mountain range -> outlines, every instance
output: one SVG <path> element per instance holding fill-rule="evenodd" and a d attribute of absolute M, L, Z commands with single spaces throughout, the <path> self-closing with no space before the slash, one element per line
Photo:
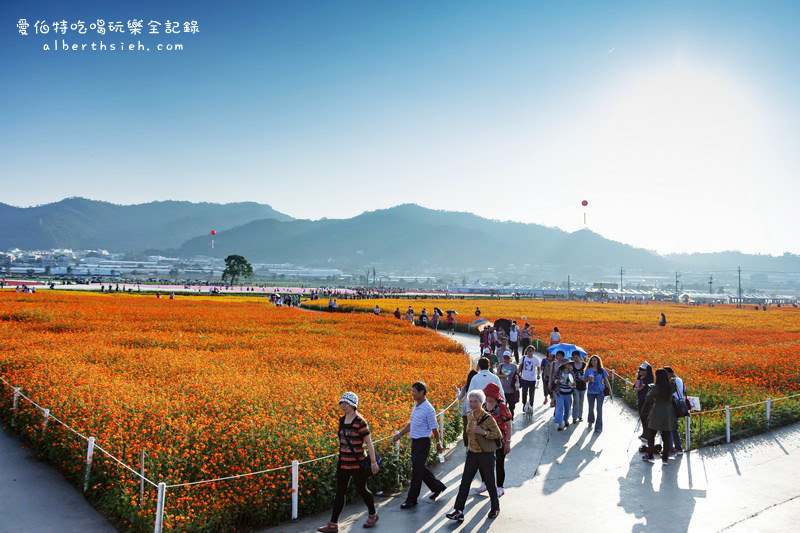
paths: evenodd
<path fill-rule="evenodd" d="M 23 208 L 0 203 L 0 250 L 16 247 L 23 249 L 71 248 L 76 249 L 105 249 L 116 252 L 137 251 L 148 249 L 165 249 L 178 247 L 187 240 L 198 235 L 207 234 L 212 230 L 221 231 L 255 220 L 268 218 L 285 221 L 294 220 L 290 216 L 280 213 L 269 206 L 252 202 L 221 204 L 178 201 L 163 201 L 132 205 L 120 205 L 76 197 L 49 204 Z"/>
<path fill-rule="evenodd" d="M 647 271 L 698 270 L 743 268 L 763 270 L 800 271 L 800 255 L 786 254 L 779 256 L 745 254 L 738 252 L 663 255 L 608 239 L 587 229 L 571 232 L 535 224 L 490 220 L 470 213 L 434 210 L 411 204 L 367 212 L 348 219 L 297 220 L 266 205 L 250 202 L 224 204 L 166 201 L 132 205 L 120 205 L 81 198 L 69 198 L 52 204 L 23 208 L 0 204 L 0 250 L 15 247 L 26 249 L 48 248 L 103 249 L 116 252 L 158 252 L 164 255 L 186 257 L 201 255 L 223 258 L 230 254 L 240 254 L 255 262 L 285 263 L 359 270 L 368 265 L 380 266 L 387 270 L 430 268 L 452 273 L 475 269 L 521 267 L 589 272 L 593 269 L 627 268 Z M 217 231 L 213 250 L 209 233 L 212 228 Z"/>

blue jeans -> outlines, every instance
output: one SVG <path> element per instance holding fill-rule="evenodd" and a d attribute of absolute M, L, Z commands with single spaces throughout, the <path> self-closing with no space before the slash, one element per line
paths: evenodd
<path fill-rule="evenodd" d="M 584 402 L 585 397 L 586 393 L 586 389 L 580 390 L 576 389 L 573 393 L 573 402 L 572 415 L 573 419 L 583 418 Z"/>
<path fill-rule="evenodd" d="M 572 393 L 566 394 L 556 393 L 555 422 L 560 425 L 566 424 L 570 413 L 572 402 Z"/>
<path fill-rule="evenodd" d="M 602 430 L 602 410 L 604 398 L 604 392 L 597 393 L 599 394 L 588 393 L 588 423 L 590 424 L 595 423 L 595 430 Z M 597 411 L 596 424 L 595 419 L 594 407 L 596 401 L 597 407 Z"/>

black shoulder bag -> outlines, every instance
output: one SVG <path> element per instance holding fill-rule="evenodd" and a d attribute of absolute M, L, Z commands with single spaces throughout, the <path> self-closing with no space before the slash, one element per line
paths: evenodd
<path fill-rule="evenodd" d="M 360 462 L 360 467 L 366 478 L 372 476 L 371 462 L 368 454 L 365 450 L 365 456 Z M 353 446 L 344 428 L 343 422 L 340 419 L 340 426 L 339 430 L 344 437 L 351 451 L 354 455 L 358 455 Z M 375 453 L 376 462 L 380 468 L 382 461 L 382 457 L 376 452 Z"/>

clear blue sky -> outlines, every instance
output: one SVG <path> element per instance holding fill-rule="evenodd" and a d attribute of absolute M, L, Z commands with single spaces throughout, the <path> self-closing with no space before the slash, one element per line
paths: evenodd
<path fill-rule="evenodd" d="M 583 226 L 582 199 L 589 200 L 588 226 L 607 237 L 661 251 L 711 251 L 727 249 L 769 253 L 800 252 L 797 211 L 800 188 L 800 2 L 240 2 L 142 2 L 2 0 L 0 33 L 0 202 L 25 206 L 77 195 L 125 204 L 164 199 L 220 202 L 254 200 L 301 218 L 340 217 L 406 202 L 576 230 Z M 144 44 L 180 42 L 182 52 L 45 52 L 41 47 L 57 38 L 73 43 L 133 41 L 131 35 L 18 35 L 18 19 L 37 20 L 197 20 L 200 33 L 139 37 Z"/>

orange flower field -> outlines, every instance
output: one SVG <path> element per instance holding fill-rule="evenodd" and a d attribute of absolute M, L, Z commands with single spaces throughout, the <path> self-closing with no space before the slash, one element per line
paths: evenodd
<path fill-rule="evenodd" d="M 175 300 L 150 296 L 45 292 L 26 294 L 4 291 L 0 293 L 0 375 L 77 432 L 95 437 L 98 445 L 138 471 L 142 449 L 146 450 L 145 476 L 156 483 L 179 484 L 283 466 L 334 452 L 339 396 L 348 389 L 356 392 L 375 439 L 389 435 L 407 421 L 412 403 L 409 388 L 416 379 L 428 382 L 431 401 L 438 410 L 453 401 L 453 385 L 464 380 L 468 364 L 462 348 L 452 341 L 409 324 L 366 315 L 324 314 L 289 308 L 275 308 L 265 298 L 223 297 L 179 297 Z M 229 530 L 273 523 L 290 518 L 290 469 L 240 479 L 167 489 L 165 530 Z M 118 526 L 130 530 L 152 530 L 157 491 L 147 483 L 143 502 L 139 498 L 139 478 L 96 451 L 86 496 Z M 44 431 L 42 412 L 21 399 L 13 420 L 16 430 L 40 455 L 58 466 L 72 483 L 82 487 L 87 442 L 51 421 Z M 300 467 L 299 511 L 304 514 L 330 507 L 335 460 L 325 459 Z M 410 468 L 405 450 L 397 461 L 388 440 L 376 446 L 386 461 L 372 488 L 398 488 L 398 476 Z M 446 435 L 449 441 L 459 436 L 460 410 L 450 409 L 446 418 Z M 0 417 L 11 424 L 12 390 L 1 385 Z"/>
<path fill-rule="evenodd" d="M 701 307 L 667 303 L 633 304 L 524 300 L 476 299 L 421 299 L 338 300 L 340 309 L 372 310 L 377 303 L 388 317 L 397 307 L 404 314 L 410 304 L 417 316 L 425 307 L 430 315 L 434 307 L 458 311 L 457 321 L 463 326 L 476 319 L 475 310 L 479 306 L 483 318 L 517 320 L 521 328 L 527 321 L 534 326 L 534 335 L 546 342 L 553 327 L 559 327 L 563 342 L 578 344 L 592 354 L 600 354 L 606 366 L 633 381 L 639 364 L 646 360 L 656 367 L 670 365 L 685 379 L 689 395 L 700 397 L 704 410 L 745 404 L 800 393 L 800 308 L 771 306 L 767 311 L 755 311 L 752 305 L 741 309 L 730 306 Z M 753 409 L 732 411 L 734 430 L 743 435 L 762 429 L 757 423 L 764 418 L 765 405 Z M 800 419 L 800 402 L 786 401 L 772 405 L 772 422 L 779 423 Z M 706 417 L 704 429 L 712 439 L 720 434 L 722 414 Z M 667 316 L 667 327 L 659 327 L 658 322 L 662 311 Z M 623 381 L 619 380 L 618 394 L 626 394 Z M 324 302 L 305 302 L 309 306 L 326 306 Z M 626 396 L 632 401 L 633 395 L 629 391 Z"/>

